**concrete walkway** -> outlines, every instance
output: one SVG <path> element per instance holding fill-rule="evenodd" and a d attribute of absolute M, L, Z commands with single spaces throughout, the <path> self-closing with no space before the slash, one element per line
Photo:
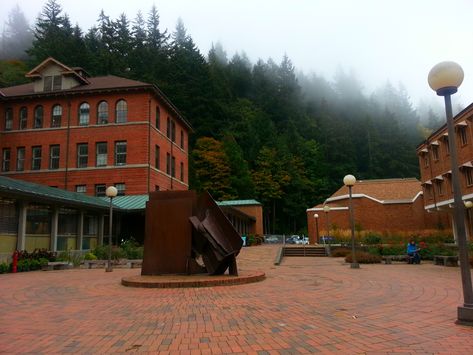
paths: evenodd
<path fill-rule="evenodd" d="M 455 325 L 456 307 L 462 302 L 459 269 L 425 264 L 362 265 L 360 270 L 352 270 L 340 258 L 285 258 L 279 267 L 272 265 L 276 252 L 275 245 L 244 248 L 238 259 L 242 270 L 264 270 L 268 278 L 264 281 L 248 285 L 185 289 L 151 289 L 129 288 L 119 285 L 122 276 L 139 274 L 140 269 L 118 269 L 106 274 L 103 269 L 36 272 L 0 275 L 0 353 L 82 353 L 87 354 L 110 353 L 211 354 L 215 353 L 276 354 L 321 353 L 364 354 L 408 353 L 417 354 L 473 354 L 473 327 Z"/>

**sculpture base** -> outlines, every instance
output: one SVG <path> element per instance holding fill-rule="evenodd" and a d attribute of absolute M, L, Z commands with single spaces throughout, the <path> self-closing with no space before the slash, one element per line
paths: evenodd
<path fill-rule="evenodd" d="M 459 324 L 464 325 L 473 326 L 473 308 L 461 306 L 459 306 L 458 309 L 458 317 L 456 323 Z"/>
<path fill-rule="evenodd" d="M 239 276 L 229 275 L 221 275 L 211 276 L 207 274 L 189 275 L 140 275 L 123 277 L 121 281 L 122 285 L 130 287 L 153 288 L 185 288 L 202 287 L 225 286 L 251 283 L 261 281 L 265 279 L 265 273 L 257 271 L 240 271 Z"/>

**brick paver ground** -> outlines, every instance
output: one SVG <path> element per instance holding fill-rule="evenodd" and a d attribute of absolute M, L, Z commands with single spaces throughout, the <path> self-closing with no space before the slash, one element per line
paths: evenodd
<path fill-rule="evenodd" d="M 103 269 L 40 272 L 0 275 L 0 353 L 82 353 L 86 354 L 113 353 L 211 354 L 216 353 L 286 354 L 309 353 L 373 354 L 390 353 L 433 354 L 473 354 L 473 327 L 455 325 L 456 307 L 462 302 L 459 269 L 424 264 L 420 265 L 364 265 L 358 270 L 351 270 L 341 259 L 325 258 L 285 258 L 281 266 L 272 266 L 276 251 L 274 246 L 244 248 L 239 258 L 240 269 L 263 269 L 268 277 L 265 281 L 248 285 L 185 289 L 154 289 L 128 288 L 120 285 L 121 276 L 139 274 L 139 269 L 118 269 L 106 274 Z"/>

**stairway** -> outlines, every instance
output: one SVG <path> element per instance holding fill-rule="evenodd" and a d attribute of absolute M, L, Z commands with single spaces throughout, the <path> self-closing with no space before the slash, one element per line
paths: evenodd
<path fill-rule="evenodd" d="M 302 257 L 306 256 L 315 257 L 322 257 L 327 256 L 325 247 L 309 246 L 284 246 L 283 249 L 283 256 L 297 256 Z"/>

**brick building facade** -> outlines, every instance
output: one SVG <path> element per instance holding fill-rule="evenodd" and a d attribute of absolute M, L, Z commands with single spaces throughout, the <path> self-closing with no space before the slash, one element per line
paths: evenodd
<path fill-rule="evenodd" d="M 145 194 L 155 190 L 188 190 L 188 136 L 191 126 L 157 87 L 146 83 L 114 76 L 90 77 L 80 68 L 71 68 L 49 57 L 26 75 L 33 80 L 30 84 L 0 88 L 0 111 L 3 117 L 0 128 L 1 175 L 96 196 L 104 196 L 106 186 L 115 185 L 121 195 Z"/>
<path fill-rule="evenodd" d="M 449 219 L 446 213 L 433 214 L 424 210 L 424 203 L 421 182 L 414 178 L 407 179 L 390 179 L 357 181 L 352 190 L 352 194 L 355 223 L 360 230 L 382 233 L 411 232 L 413 233 L 429 229 L 436 229 L 440 227 L 449 227 Z M 333 229 L 350 230 L 348 207 L 349 203 L 348 188 L 343 186 L 324 202 L 331 208 L 327 215 L 323 210 L 323 203 L 307 210 L 307 219 L 310 242 L 314 243 L 317 239 L 316 223 L 318 223 L 319 235 L 331 235 L 327 230 L 327 218 L 329 224 L 329 228 L 332 233 Z M 314 217 L 314 213 L 319 215 L 318 222 Z"/>
<path fill-rule="evenodd" d="M 434 213 L 442 212 L 453 213 L 453 197 L 451 175 L 451 167 L 448 142 L 449 138 L 446 125 L 444 124 L 417 147 L 422 185 L 424 193 L 424 205 L 425 209 Z M 460 182 L 462 193 L 463 201 L 473 201 L 473 103 L 454 117 L 456 147 L 460 172 Z M 465 210 L 467 225 L 467 232 L 471 239 L 473 235 L 473 220 L 472 215 L 469 211 Z"/>

